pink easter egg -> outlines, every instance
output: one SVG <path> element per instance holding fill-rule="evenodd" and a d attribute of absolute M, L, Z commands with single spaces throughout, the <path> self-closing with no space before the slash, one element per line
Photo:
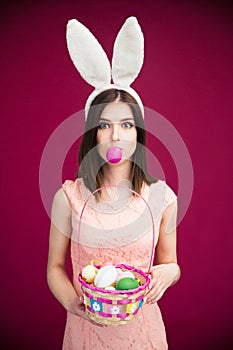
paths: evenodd
<path fill-rule="evenodd" d="M 121 279 L 127 277 L 136 279 L 135 278 L 135 277 L 133 273 L 129 271 L 124 271 L 120 270 L 119 272 L 118 270 L 117 279 L 116 281 L 119 281 Z"/>

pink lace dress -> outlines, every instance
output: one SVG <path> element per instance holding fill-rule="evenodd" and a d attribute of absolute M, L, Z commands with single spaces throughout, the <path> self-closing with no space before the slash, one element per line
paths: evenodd
<path fill-rule="evenodd" d="M 129 200 L 121 206 L 120 210 L 115 210 L 114 213 L 87 204 L 83 213 L 82 222 L 89 228 L 80 240 L 80 249 L 78 251 L 77 236 L 79 218 L 85 201 L 90 193 L 84 184 L 81 178 L 74 181 L 66 180 L 62 186 L 72 209 L 71 255 L 73 270 L 73 283 L 77 294 L 81 295 L 81 290 L 77 278 L 79 271 L 79 265 L 78 252 L 80 251 L 80 258 L 82 266 L 88 265 L 92 259 L 117 263 L 123 263 L 136 267 L 147 272 L 152 249 L 152 223 L 148 224 L 151 218 L 143 214 L 147 208 L 144 201 L 139 197 L 131 195 Z M 63 344 L 63 350 L 125 350 L 130 349 L 139 350 L 164 350 L 168 348 L 164 324 L 158 304 L 143 304 L 136 317 L 128 325 L 102 327 L 96 326 L 81 318 L 68 312 Z M 162 215 L 167 206 L 177 198 L 169 186 L 163 181 L 159 181 L 149 186 L 145 186 L 141 195 L 150 206 L 153 213 L 155 227 L 155 247 L 157 242 Z M 112 229 L 119 233 L 119 240 L 122 244 L 115 244 L 112 236 L 106 238 Z M 133 232 L 129 240 L 125 239 L 126 235 L 122 227 L 127 226 L 127 232 Z M 142 228 L 144 222 L 145 228 L 143 234 L 135 235 L 136 228 Z M 87 235 L 91 236 L 89 240 L 85 240 Z M 93 235 L 90 233 L 93 226 Z M 95 243 L 92 241 L 95 236 Z"/>

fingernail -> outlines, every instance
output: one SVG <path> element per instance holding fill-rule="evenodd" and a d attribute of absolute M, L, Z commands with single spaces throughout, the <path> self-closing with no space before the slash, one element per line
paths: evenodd
<path fill-rule="evenodd" d="M 143 299 L 145 303 L 147 302 L 147 298 L 145 296 Z"/>

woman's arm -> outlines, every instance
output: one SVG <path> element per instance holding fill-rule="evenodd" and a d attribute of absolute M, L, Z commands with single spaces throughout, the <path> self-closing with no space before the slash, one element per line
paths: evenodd
<path fill-rule="evenodd" d="M 52 207 L 51 220 L 49 244 L 49 249 L 47 269 L 47 279 L 49 287 L 52 292 L 57 299 L 64 307 L 67 311 L 69 309 L 69 305 L 72 300 L 77 297 L 75 290 L 66 272 L 66 260 L 70 241 L 69 236 L 71 233 L 71 210 L 66 199 L 62 189 L 61 189 L 55 194 Z"/>
<path fill-rule="evenodd" d="M 71 210 L 62 188 L 56 194 L 53 201 L 51 219 L 48 260 L 47 269 L 47 279 L 50 290 L 56 298 L 63 306 L 67 311 L 80 316 L 95 324 L 97 323 L 91 321 L 89 317 L 85 314 L 83 302 L 83 298 L 78 296 L 66 272 L 66 260 L 70 242 L 71 228 Z"/>
<path fill-rule="evenodd" d="M 151 272 L 151 281 L 148 292 L 146 294 L 146 298 L 143 299 L 148 303 L 153 303 L 157 301 L 161 298 L 165 291 L 168 287 L 174 284 L 179 280 L 180 276 L 180 269 L 177 263 L 176 238 L 176 228 L 177 206 L 177 201 L 174 201 L 164 211 L 160 227 L 158 242 L 156 248 L 156 265 L 152 267 Z"/>

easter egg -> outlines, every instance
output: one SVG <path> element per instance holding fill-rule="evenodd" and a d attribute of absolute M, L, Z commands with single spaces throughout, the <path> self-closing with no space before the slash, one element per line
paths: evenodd
<path fill-rule="evenodd" d="M 94 281 L 94 285 L 98 288 L 105 288 L 112 285 L 116 280 L 117 276 L 117 270 L 114 266 L 110 265 L 106 265 L 106 266 L 101 267 L 95 277 Z"/>
<path fill-rule="evenodd" d="M 82 277 L 86 282 L 91 283 L 93 282 L 98 270 L 94 267 L 96 266 L 90 265 L 85 266 L 82 270 Z"/>
<path fill-rule="evenodd" d="M 139 284 L 138 282 L 135 278 L 125 277 L 121 279 L 117 282 L 116 286 L 116 290 L 126 290 L 135 289 L 137 288 Z"/>
<path fill-rule="evenodd" d="M 118 269 L 118 274 L 116 282 L 117 281 L 118 281 L 123 278 L 128 277 L 132 278 L 134 279 L 135 277 L 133 273 L 129 271 L 123 271 L 120 269 Z"/>
<path fill-rule="evenodd" d="M 107 150 L 106 157 L 109 162 L 113 164 L 120 162 L 122 158 L 122 152 L 121 148 L 120 148 L 116 146 L 113 146 L 111 147 Z"/>

